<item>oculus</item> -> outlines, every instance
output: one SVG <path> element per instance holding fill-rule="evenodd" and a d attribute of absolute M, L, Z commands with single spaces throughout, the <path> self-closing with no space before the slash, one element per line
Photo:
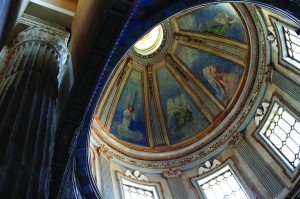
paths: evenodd
<path fill-rule="evenodd" d="M 142 55 L 148 55 L 154 53 L 160 46 L 163 40 L 163 30 L 162 25 L 159 25 L 155 27 L 149 32 L 139 40 L 137 42 L 134 46 L 134 50 L 138 53 Z"/>

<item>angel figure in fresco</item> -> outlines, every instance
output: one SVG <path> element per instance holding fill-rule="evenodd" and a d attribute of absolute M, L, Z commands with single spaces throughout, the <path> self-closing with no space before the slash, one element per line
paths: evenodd
<path fill-rule="evenodd" d="M 219 65 L 215 66 L 211 65 L 209 66 L 204 68 L 203 71 L 204 76 L 206 79 L 214 89 L 216 91 L 217 95 L 220 99 L 223 99 L 224 104 L 228 104 L 229 101 L 231 97 L 232 97 L 237 86 L 239 81 L 239 74 L 235 73 L 228 73 L 226 69 L 221 70 Z"/>
<path fill-rule="evenodd" d="M 121 126 L 123 129 L 124 130 L 128 130 L 131 120 L 135 120 L 134 109 L 134 107 L 130 105 L 131 106 L 128 106 L 126 110 L 123 113 L 123 117 L 122 121 Z"/>
<path fill-rule="evenodd" d="M 129 127 L 131 122 L 136 120 L 136 118 L 134 112 L 135 111 L 134 106 L 138 103 L 137 100 L 137 92 L 136 90 L 133 97 L 133 99 L 131 95 L 127 95 L 126 104 L 128 105 L 124 111 L 123 112 L 123 116 L 121 124 L 119 127 L 120 128 L 123 130 L 130 130 Z"/>
<path fill-rule="evenodd" d="M 236 21 L 236 19 L 232 19 L 226 12 L 222 12 L 218 14 L 213 18 L 213 19 L 206 22 L 204 24 L 201 28 L 201 31 L 215 34 L 219 35 L 223 35 L 225 33 L 229 31 L 229 30 L 233 25 Z"/>

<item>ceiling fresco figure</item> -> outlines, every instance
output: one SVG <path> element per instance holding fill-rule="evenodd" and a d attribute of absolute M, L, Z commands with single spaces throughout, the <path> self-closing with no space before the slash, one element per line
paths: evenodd
<path fill-rule="evenodd" d="M 116 110 L 115 116 L 113 120 L 111 132 L 116 136 L 140 145 L 147 145 L 147 141 L 144 120 L 144 113 L 142 93 L 142 76 L 140 72 L 133 70 L 130 75 L 125 85 L 124 90 L 121 95 L 121 98 Z"/>
<path fill-rule="evenodd" d="M 233 7 L 229 4 L 219 4 L 217 5 L 204 7 L 196 10 L 181 17 L 177 19 L 180 29 L 187 31 L 194 31 L 203 33 L 219 35 L 221 36 L 230 38 L 245 42 L 246 38 L 243 25 L 237 13 Z"/>
<path fill-rule="evenodd" d="M 244 68 L 237 64 L 215 55 L 204 51 L 204 49 L 200 50 L 187 46 L 180 45 L 177 52 L 177 55 L 187 67 L 191 69 L 200 79 L 205 86 L 225 105 L 229 104 L 237 89 L 241 78 L 244 72 Z"/>
<path fill-rule="evenodd" d="M 179 142 L 187 139 L 193 136 L 207 127 L 209 124 L 206 117 L 204 116 L 191 99 L 189 95 L 179 83 L 177 82 L 166 68 L 163 68 L 158 71 L 158 78 L 160 93 L 161 101 L 167 123 L 167 127 L 169 132 L 169 136 L 173 145 Z"/>
<path fill-rule="evenodd" d="M 215 66 L 211 65 L 209 66 L 204 68 L 203 71 L 204 76 L 206 79 L 214 89 L 219 97 L 223 99 L 225 104 L 228 104 L 232 96 L 233 96 L 239 81 L 240 77 L 241 76 L 237 73 L 228 73 L 226 69 L 226 68 L 221 69 L 219 65 Z"/>

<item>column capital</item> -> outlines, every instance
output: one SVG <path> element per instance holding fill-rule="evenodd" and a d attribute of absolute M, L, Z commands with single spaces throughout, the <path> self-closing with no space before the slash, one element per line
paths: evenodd
<path fill-rule="evenodd" d="M 14 45 L 17 46 L 22 43 L 28 41 L 41 41 L 49 44 L 55 48 L 60 56 L 60 64 L 63 65 L 66 63 L 68 53 L 67 44 L 67 40 L 59 35 L 53 30 L 52 31 L 51 27 L 47 28 L 37 27 L 31 27 L 19 33 L 15 40 L 14 41 Z"/>
<path fill-rule="evenodd" d="M 272 80 L 273 72 L 275 68 L 273 65 L 269 64 L 267 67 L 267 71 L 265 72 L 266 76 L 266 82 L 268 83 L 272 83 Z"/>
<path fill-rule="evenodd" d="M 244 137 L 243 133 L 239 132 L 235 134 L 229 142 L 229 144 L 228 142 L 229 146 L 234 146 L 238 143 L 239 143 L 240 140 L 244 139 Z"/>
<path fill-rule="evenodd" d="M 164 172 L 162 173 L 165 178 L 169 178 L 178 177 L 181 175 L 181 171 L 179 169 L 175 169 L 175 170 L 172 168 L 170 168 L 170 169 L 166 171 L 162 171 Z"/>
<path fill-rule="evenodd" d="M 100 145 L 97 149 L 98 156 L 102 155 L 104 157 L 109 161 L 111 161 L 113 158 L 111 154 L 110 154 L 108 149 L 103 146 L 105 145 Z"/>

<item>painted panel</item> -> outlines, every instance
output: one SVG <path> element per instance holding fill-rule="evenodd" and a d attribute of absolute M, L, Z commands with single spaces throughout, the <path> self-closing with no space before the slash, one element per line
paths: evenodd
<path fill-rule="evenodd" d="M 188 82 L 191 87 L 202 101 L 206 107 L 210 110 L 213 115 L 216 116 L 220 113 L 219 112 L 216 107 L 212 104 L 211 100 L 196 88 L 194 84 L 190 81 Z"/>
<path fill-rule="evenodd" d="M 228 3 L 219 4 L 202 8 L 181 17 L 177 19 L 180 29 L 195 31 L 199 32 L 212 34 L 219 35 L 237 40 L 246 42 L 246 37 L 244 28 L 240 18 L 237 13 L 232 6 Z"/>
<path fill-rule="evenodd" d="M 125 141 L 135 144 L 144 146 L 148 146 L 148 143 L 146 133 L 144 114 L 144 109 L 142 93 L 142 73 L 133 70 L 130 75 L 123 90 L 112 124 L 111 132 L 117 137 Z"/>
<path fill-rule="evenodd" d="M 109 95 L 109 99 L 106 105 L 105 106 L 104 111 L 101 117 L 101 121 L 104 125 L 108 117 L 108 115 L 110 108 L 112 105 L 113 100 L 117 90 L 117 86 L 115 86 L 110 96 Z"/>
<path fill-rule="evenodd" d="M 162 134 L 160 129 L 158 120 L 157 115 L 157 114 L 154 103 L 152 96 L 151 99 L 151 110 L 153 126 L 153 129 L 154 133 L 153 131 L 154 136 L 155 144 L 156 145 L 164 144 L 163 137 L 162 139 Z"/>
<path fill-rule="evenodd" d="M 158 71 L 158 79 L 159 83 L 160 95 L 163 111 L 167 122 L 167 126 L 171 143 L 175 144 L 180 142 L 195 135 L 209 126 L 209 122 L 206 119 L 204 115 L 200 112 L 184 89 L 181 86 L 174 78 L 166 68 L 163 68 Z"/>
<path fill-rule="evenodd" d="M 235 63 L 207 52 L 196 49 L 186 46 L 180 45 L 176 54 L 182 61 L 188 67 L 197 75 L 200 80 L 224 105 L 228 105 L 230 101 L 234 95 L 238 87 L 239 83 L 244 71 L 244 67 L 239 65 Z"/>

